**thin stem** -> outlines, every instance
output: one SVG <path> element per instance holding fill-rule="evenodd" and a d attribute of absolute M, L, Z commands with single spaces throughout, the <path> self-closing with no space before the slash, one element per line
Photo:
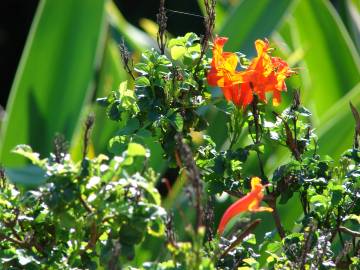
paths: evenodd
<path fill-rule="evenodd" d="M 245 116 L 240 122 L 240 110 L 239 108 L 235 108 L 234 118 L 231 117 L 230 122 L 230 132 L 233 133 L 231 138 L 230 143 L 229 150 L 231 150 L 234 145 L 236 145 L 237 142 L 241 134 L 243 126 L 244 126 L 245 122 Z"/>
<path fill-rule="evenodd" d="M 83 198 L 80 193 L 79 195 L 79 199 L 81 203 L 85 209 L 88 213 L 93 213 L 93 210 L 87 203 Z"/>
<path fill-rule="evenodd" d="M 225 250 L 219 257 L 218 259 L 220 259 L 227 255 L 229 252 L 242 242 L 244 238 L 248 235 L 258 226 L 261 221 L 260 219 L 257 219 L 255 220 L 245 228 L 245 230 L 240 233 L 236 236 L 236 240 L 228 247 Z"/>
<path fill-rule="evenodd" d="M 259 112 L 257 104 L 258 104 L 258 99 L 257 95 L 254 95 L 254 98 L 251 104 L 251 110 L 254 118 L 255 134 L 255 140 L 253 139 L 254 144 L 258 145 L 260 143 L 261 139 L 261 129 L 259 121 Z M 259 168 L 261 173 L 261 177 L 264 181 L 266 180 L 264 168 L 263 163 L 261 159 L 259 151 L 258 150 L 256 151 L 259 165 Z M 267 187 L 267 191 L 269 191 L 268 189 Z"/>
<path fill-rule="evenodd" d="M 353 236 L 354 237 L 360 237 L 360 232 L 354 231 L 350 229 L 343 226 L 341 226 L 339 227 L 339 231 L 340 231 Z"/>
<path fill-rule="evenodd" d="M 277 210 L 276 203 L 276 197 L 272 196 L 269 196 L 266 201 L 267 203 L 273 210 L 272 214 L 275 224 L 276 227 L 280 237 L 282 239 L 286 237 L 285 231 L 281 223 L 280 217 Z"/>
<path fill-rule="evenodd" d="M 187 144 L 183 142 L 183 138 L 181 133 L 179 133 L 175 136 L 175 140 L 177 145 L 177 149 L 180 156 L 181 161 L 185 168 L 186 168 L 187 174 L 192 183 L 193 187 L 195 191 L 195 198 L 196 220 L 196 234 L 202 225 L 202 207 L 201 203 L 202 191 L 202 187 L 200 173 L 195 163 L 192 152 L 190 148 Z"/>
<path fill-rule="evenodd" d="M 83 160 L 85 160 L 88 152 L 88 149 L 90 141 L 91 130 L 94 124 L 95 120 L 95 116 L 91 114 L 86 118 L 85 124 L 85 128 L 83 142 L 83 151 L 82 156 L 83 154 Z"/>
<path fill-rule="evenodd" d="M 306 238 L 303 249 L 301 256 L 301 262 L 300 269 L 303 270 L 305 269 L 306 260 L 306 256 L 310 250 L 311 246 L 311 242 L 312 242 L 313 235 L 312 235 L 315 228 L 315 225 L 311 224 L 309 230 L 309 231 Z"/>

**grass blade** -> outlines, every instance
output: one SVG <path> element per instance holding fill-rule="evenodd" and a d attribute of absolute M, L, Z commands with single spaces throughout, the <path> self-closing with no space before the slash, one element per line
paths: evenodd
<path fill-rule="evenodd" d="M 230 38 L 226 46 L 226 50 L 233 51 L 239 51 L 246 53 L 254 52 L 254 41 L 259 38 L 269 37 L 274 30 L 281 21 L 284 16 L 293 2 L 292 0 L 273 1 L 269 0 L 256 1 L 250 0 L 244 0 L 239 2 L 238 6 L 233 11 L 225 22 L 220 32 L 221 36 L 226 36 Z"/>
<path fill-rule="evenodd" d="M 7 106 L 7 116 L 2 126 L 1 135 L 0 160 L 6 166 L 19 166 L 25 164 L 25 160 L 9 152 L 16 144 L 25 143 L 32 145 L 36 151 L 46 155 L 52 148 L 52 140 L 56 132 L 63 133 L 69 141 L 77 124 L 84 103 L 90 93 L 90 85 L 96 64 L 96 57 L 104 24 L 104 0 L 90 1 L 83 0 L 75 1 L 50 1 L 42 0 L 39 5 L 11 91 Z"/>

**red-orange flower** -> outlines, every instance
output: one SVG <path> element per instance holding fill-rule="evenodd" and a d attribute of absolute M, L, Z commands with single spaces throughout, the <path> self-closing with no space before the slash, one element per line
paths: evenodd
<path fill-rule="evenodd" d="M 267 207 L 261 207 L 260 204 L 264 196 L 263 191 L 264 186 L 261 183 L 261 179 L 257 177 L 253 177 L 251 180 L 251 192 L 244 196 L 234 203 L 227 209 L 222 217 L 218 227 L 218 234 L 222 234 L 226 226 L 231 219 L 237 215 L 241 213 L 246 211 L 255 212 L 265 211 L 272 212 L 274 209 Z"/>
<path fill-rule="evenodd" d="M 217 37 L 214 42 L 212 63 L 211 64 L 211 69 L 207 76 L 208 83 L 213 86 L 217 86 L 221 88 L 226 99 L 231 101 L 240 107 L 243 103 L 247 103 L 247 98 L 249 97 L 244 96 L 240 90 L 240 84 L 245 82 L 245 72 L 237 71 L 236 68 L 238 63 L 238 59 L 235 53 L 227 52 L 223 52 L 223 47 L 228 39 L 224 37 Z"/>
<path fill-rule="evenodd" d="M 278 57 L 272 57 L 268 54 L 271 49 L 267 40 L 255 40 L 255 46 L 258 56 L 253 59 L 247 70 L 252 72 L 247 73 L 246 83 L 241 86 L 241 91 L 248 92 L 252 97 L 252 94 L 256 94 L 262 102 L 267 102 L 266 97 L 266 92 L 273 92 L 273 105 L 278 106 L 281 101 L 281 91 L 286 91 L 285 79 L 290 76 L 294 73 L 290 68 L 287 63 Z"/>
<path fill-rule="evenodd" d="M 235 53 L 223 52 L 223 47 L 228 38 L 218 37 L 215 40 L 213 50 L 213 57 L 211 65 L 211 69 L 207 77 L 209 84 L 213 86 L 219 86 L 222 90 L 226 99 L 231 101 L 236 105 L 244 108 L 252 102 L 254 93 L 258 96 L 261 101 L 266 102 L 266 92 L 273 92 L 273 103 L 276 107 L 281 101 L 281 91 L 286 91 L 285 79 L 293 73 L 286 62 L 277 57 L 271 57 L 269 54 L 270 48 L 267 40 L 256 40 L 255 44 L 257 55 L 251 62 L 248 68 L 244 71 L 237 71 L 237 57 Z"/>

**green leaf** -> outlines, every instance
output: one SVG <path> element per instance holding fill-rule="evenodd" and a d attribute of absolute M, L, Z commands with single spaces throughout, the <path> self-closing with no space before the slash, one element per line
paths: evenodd
<path fill-rule="evenodd" d="M 129 43 L 130 47 L 136 50 L 141 51 L 146 48 L 153 48 L 157 47 L 156 42 L 148 35 L 144 32 L 135 27 L 126 21 L 124 17 L 116 6 L 113 1 L 107 1 L 106 8 L 107 15 L 109 20 L 109 23 L 119 32 L 121 36 L 123 36 L 126 42 Z"/>
<path fill-rule="evenodd" d="M 183 129 L 184 122 L 183 117 L 179 114 L 181 113 L 173 113 L 168 119 L 170 120 L 172 124 L 175 128 L 177 131 L 181 132 Z"/>
<path fill-rule="evenodd" d="M 9 153 L 15 145 L 22 143 L 29 144 L 42 154 L 50 152 L 53 146 L 52 141 L 56 132 L 62 132 L 69 141 L 76 127 L 84 103 L 91 94 L 89 90 L 94 89 L 89 87 L 94 74 L 101 37 L 104 27 L 104 0 L 89 2 L 85 0 L 77 1 L 41 1 L 39 5 L 24 49 L 7 104 L 7 116 L 5 122 L 1 126 L 0 151 L 0 161 L 7 166 L 17 166 L 25 164 L 25 160 Z"/>
<path fill-rule="evenodd" d="M 112 138 L 111 138 L 109 142 L 109 151 L 114 154 L 116 155 L 120 155 L 126 150 L 128 139 L 126 136 L 116 136 Z"/>
<path fill-rule="evenodd" d="M 243 239 L 244 242 L 254 245 L 256 244 L 256 239 L 255 234 L 251 234 L 253 233 L 250 234 Z"/>
<path fill-rule="evenodd" d="M 245 0 L 241 1 L 230 14 L 222 27 L 220 31 L 221 36 L 229 37 L 229 41 L 226 45 L 226 51 L 237 51 L 241 50 L 247 54 L 251 52 L 255 52 L 254 41 L 259 38 L 269 37 L 276 27 L 282 20 L 282 19 L 287 12 L 293 1 L 291 0 L 274 1 L 268 0 L 257 1 L 251 0 Z"/>
<path fill-rule="evenodd" d="M 10 168 L 6 168 L 6 174 L 8 178 L 12 183 L 20 185 L 28 188 L 35 187 L 41 184 L 45 183 L 46 178 L 45 177 L 45 171 L 38 167 L 36 166 L 31 165 L 21 168 L 14 169 Z"/>
<path fill-rule="evenodd" d="M 345 0 L 345 6 L 347 18 L 347 25 L 349 29 L 349 31 L 357 47 L 358 52 L 360 53 L 360 2 L 357 0 Z"/>
<path fill-rule="evenodd" d="M 136 78 L 135 83 L 137 88 L 138 87 L 146 87 L 150 86 L 150 82 L 149 79 L 143 76 Z"/>
<path fill-rule="evenodd" d="M 133 156 L 145 156 L 147 155 L 147 151 L 146 150 L 141 144 L 135 143 L 129 143 L 127 150 L 128 155 Z"/>
<path fill-rule="evenodd" d="M 327 111 L 320 119 L 317 132 L 319 139 L 319 143 L 320 147 L 319 150 L 321 154 L 330 154 L 334 157 L 339 156 L 347 149 L 352 145 L 353 141 L 353 134 L 355 126 L 355 122 L 349 106 L 350 100 L 356 108 L 360 109 L 360 83 L 355 87 L 346 95 L 339 100 L 331 107 Z"/>
<path fill-rule="evenodd" d="M 150 70 L 149 66 L 147 64 L 143 63 L 138 63 L 134 66 L 134 70 L 139 73 L 140 73 L 140 75 L 144 76 L 149 74 Z"/>
<path fill-rule="evenodd" d="M 171 57 L 175 60 L 181 59 L 180 58 L 184 55 L 186 51 L 185 47 L 181 46 L 174 46 L 170 49 L 171 55 Z"/>
<path fill-rule="evenodd" d="M 43 162 L 41 162 L 39 153 L 33 152 L 32 148 L 30 146 L 26 145 L 18 145 L 11 151 L 14 153 L 22 156 L 30 160 L 34 165 L 38 165 L 41 166 Z"/>
<path fill-rule="evenodd" d="M 293 20 L 290 16 L 289 22 L 292 33 L 294 49 L 304 49 L 304 68 L 300 69 L 300 72 L 303 83 L 302 92 L 304 101 L 311 104 L 311 110 L 313 114 L 321 117 L 334 104 L 345 94 L 351 90 L 356 84 L 360 82 L 360 59 L 354 45 L 341 20 L 329 1 L 321 0 L 314 1 L 309 0 L 299 1 L 293 13 Z M 320 119 L 313 118 L 315 121 Z"/>

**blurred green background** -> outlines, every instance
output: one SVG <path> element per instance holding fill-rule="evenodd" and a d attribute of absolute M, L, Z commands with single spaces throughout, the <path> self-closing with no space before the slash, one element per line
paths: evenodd
<path fill-rule="evenodd" d="M 60 1 L 43 0 L 31 2 L 37 6 L 14 79 L 6 72 L 12 83 L 11 90 L 5 89 L 6 82 L 2 84 L 2 95 L 6 97 L 9 92 L 4 112 L 1 113 L 0 128 L 0 162 L 8 168 L 25 166 L 27 161 L 9 152 L 17 144 L 29 144 L 45 158 L 52 150 L 55 133 L 62 133 L 70 143 L 70 152 L 75 159 L 80 157 L 81 149 L 80 139 L 85 116 L 90 112 L 95 112 L 96 122 L 92 135 L 92 150 L 94 154 L 107 153 L 107 143 L 116 130 L 116 124 L 107 119 L 104 110 L 95 104 L 95 98 L 104 96 L 110 91 L 116 89 L 121 81 L 129 79 L 121 64 L 118 47 L 122 37 L 131 51 L 136 62 L 143 50 L 150 47 L 157 47 L 154 37 L 157 31 L 155 21 L 159 1 L 137 1 L 123 0 L 115 2 L 104 0 L 64 0 Z M 240 51 L 250 57 L 254 56 L 254 39 L 267 37 L 277 49 L 275 53 L 286 59 L 300 73 L 288 81 L 289 93 L 294 89 L 300 89 L 303 102 L 313 113 L 312 121 L 319 138 L 320 152 L 336 157 L 352 145 L 354 121 L 348 105 L 349 101 L 360 109 L 360 0 L 341 0 L 335 1 L 319 0 L 219 0 L 217 6 L 216 33 L 230 38 L 225 50 L 230 51 Z M 181 35 L 191 31 L 202 34 L 203 23 L 201 18 L 168 11 L 168 29 L 171 36 Z M 169 1 L 165 3 L 168 9 L 200 15 L 204 7 L 201 0 Z M 226 134 L 218 131 L 226 129 L 222 114 L 211 112 L 208 117 L 212 124 L 209 131 L 221 149 L 226 140 Z M 266 168 L 268 173 L 290 157 L 280 148 L 266 154 Z M 281 211 L 285 227 L 293 226 L 298 211 Z M 153 151 L 159 171 L 164 167 L 155 147 Z M 291 96 L 285 93 L 283 107 L 289 102 Z M 32 17 L 27 14 L 24 18 L 24 24 Z M 3 70 L 7 68 L 6 63 L 2 62 Z M 25 170 L 27 177 L 31 172 Z M 287 208 L 296 207 L 295 203 Z"/>

